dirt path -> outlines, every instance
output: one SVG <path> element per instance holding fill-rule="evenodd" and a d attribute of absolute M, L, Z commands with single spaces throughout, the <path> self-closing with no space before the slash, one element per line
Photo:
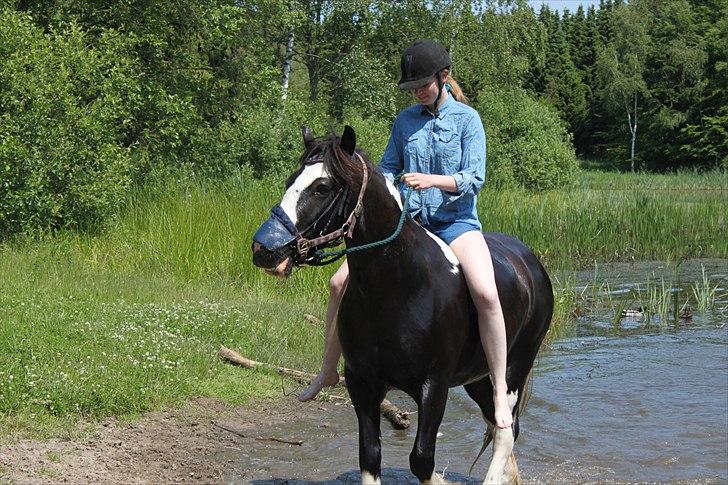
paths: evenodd
<path fill-rule="evenodd" d="M 230 480 L 235 469 L 232 456 L 224 451 L 259 446 L 264 446 L 266 442 L 257 440 L 271 425 L 298 418 L 301 412 L 301 405 L 292 401 L 270 407 L 266 405 L 234 408 L 212 399 L 196 399 L 179 409 L 150 413 L 133 423 L 125 423 L 109 420 L 98 426 L 91 438 L 80 442 L 55 440 L 43 441 L 29 440 L 0 444 L 0 483 L 152 483 L 218 483 Z M 317 412 L 316 406 L 309 406 L 306 412 Z M 233 430 L 228 431 L 216 426 L 213 422 Z M 280 442 L 283 447 L 292 446 Z M 236 472 L 237 478 L 245 479 Z"/>

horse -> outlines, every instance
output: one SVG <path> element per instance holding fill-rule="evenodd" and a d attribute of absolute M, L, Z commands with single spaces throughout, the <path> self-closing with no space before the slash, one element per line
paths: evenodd
<path fill-rule="evenodd" d="M 414 445 L 409 457 L 411 471 L 422 483 L 444 483 L 443 478 L 434 471 L 436 438 L 450 387 L 462 386 L 479 407 L 487 423 L 482 450 L 493 441 L 493 455 L 484 483 L 499 483 L 519 480 L 513 447 L 520 430 L 518 418 L 532 365 L 552 319 L 553 295 L 550 278 L 536 256 L 518 239 L 499 233 L 484 233 L 494 264 L 496 285 L 505 320 L 508 352 L 506 378 L 514 425 L 506 430 L 494 427 L 493 390 L 478 329 L 477 314 L 456 257 L 445 243 L 408 216 L 396 186 L 369 162 L 365 152 L 356 147 L 356 132 L 347 126 L 340 138 L 334 134 L 316 139 L 308 128 L 302 127 L 305 149 L 296 171 L 287 180 L 284 196 L 252 238 L 253 263 L 273 275 L 288 277 L 295 266 L 324 264 L 346 253 L 351 276 L 338 313 L 338 332 L 345 363 L 345 382 L 358 419 L 360 470 L 363 484 L 381 482 L 380 404 L 391 387 L 402 390 L 414 400 L 418 409 L 418 425 Z M 343 239 L 346 249 L 333 253 L 323 250 L 341 243 Z"/>

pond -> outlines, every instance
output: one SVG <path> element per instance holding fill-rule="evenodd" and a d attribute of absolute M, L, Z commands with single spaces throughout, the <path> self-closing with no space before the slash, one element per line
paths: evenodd
<path fill-rule="evenodd" d="M 663 481 L 728 482 L 728 289 L 728 260 L 687 261 L 679 267 L 682 294 L 689 295 L 691 285 L 702 278 L 703 267 L 712 287 L 719 286 L 714 310 L 674 323 L 654 321 L 648 325 L 636 318 L 615 318 L 614 310 L 635 304 L 635 291 L 649 279 L 672 278 L 676 273 L 674 266 L 657 263 L 616 264 L 572 274 L 574 288 L 581 292 L 586 287 L 597 287 L 598 299 L 565 333 L 540 354 L 534 373 L 532 396 L 521 419 L 521 434 L 514 448 L 525 483 L 605 481 Z M 234 452 L 235 471 L 227 478 L 232 482 L 276 483 L 281 480 L 345 483 L 358 481 L 357 427 L 353 407 L 335 402 L 302 405 L 300 420 L 269 431 L 303 439 L 304 445 L 289 447 L 272 444 L 256 449 L 254 454 Z M 461 388 L 452 389 L 437 446 L 436 471 L 445 471 L 449 479 L 467 481 L 468 470 L 481 445 L 484 423 L 476 406 Z M 408 471 L 408 456 L 414 440 L 416 417 L 413 413 L 413 427 L 404 431 L 393 430 L 386 421 L 382 423 L 383 483 L 418 482 Z M 404 409 L 415 410 L 413 402 L 402 393 L 390 392 L 388 398 Z M 472 477 L 484 477 L 490 454 L 489 450 L 473 469 Z"/>

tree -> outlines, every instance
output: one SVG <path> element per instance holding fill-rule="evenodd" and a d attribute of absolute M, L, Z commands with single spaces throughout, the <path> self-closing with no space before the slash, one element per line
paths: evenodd
<path fill-rule="evenodd" d="M 588 88 L 582 81 L 581 75 L 572 62 L 563 30 L 559 26 L 549 38 L 546 59 L 544 96 L 558 109 L 562 117 L 568 124 L 572 133 L 577 129 L 586 118 L 587 114 L 587 96 Z"/>
<path fill-rule="evenodd" d="M 631 137 L 630 152 L 630 168 L 634 171 L 638 121 L 637 116 L 643 98 L 650 95 L 644 79 L 646 54 L 649 43 L 649 38 L 644 18 L 636 11 L 625 6 L 619 6 L 612 13 L 614 20 L 614 35 L 610 41 L 598 50 L 596 63 L 597 89 L 598 95 L 604 106 L 618 118 L 620 113 L 626 120 Z"/>
<path fill-rule="evenodd" d="M 715 1 L 705 1 L 696 8 L 700 31 L 705 32 L 705 50 L 708 55 L 705 70 L 706 84 L 701 97 L 694 108 L 693 113 L 681 130 L 681 141 L 680 152 L 691 161 L 693 166 L 718 167 L 728 170 L 728 4 Z M 716 11 L 721 13 L 716 16 Z"/>
<path fill-rule="evenodd" d="M 706 72 L 709 60 L 705 35 L 715 23 L 714 11 L 701 21 L 693 3 L 686 0 L 672 0 L 668 2 L 652 0 L 640 0 L 630 7 L 641 16 L 651 18 L 649 25 L 649 35 L 652 40 L 651 48 L 647 52 L 645 77 L 651 95 L 646 106 L 646 131 L 651 164 L 660 168 L 670 168 L 692 163 L 705 163 L 686 156 L 697 133 L 686 126 L 706 123 L 710 127 L 712 116 L 702 119 L 705 110 L 712 114 L 718 114 L 710 109 L 725 105 L 710 106 L 705 103 L 706 88 L 711 84 Z M 721 48 L 725 53 L 725 46 L 715 45 L 714 55 L 720 56 Z M 666 143 L 656 143 L 657 140 L 670 140 Z"/>

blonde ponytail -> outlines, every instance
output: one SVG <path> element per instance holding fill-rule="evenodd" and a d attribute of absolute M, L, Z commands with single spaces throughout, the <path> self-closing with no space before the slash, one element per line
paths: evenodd
<path fill-rule="evenodd" d="M 465 95 L 459 85 L 452 76 L 448 73 L 445 83 L 449 84 L 451 93 L 456 100 L 463 103 L 468 104 L 469 102 L 468 98 Z"/>

